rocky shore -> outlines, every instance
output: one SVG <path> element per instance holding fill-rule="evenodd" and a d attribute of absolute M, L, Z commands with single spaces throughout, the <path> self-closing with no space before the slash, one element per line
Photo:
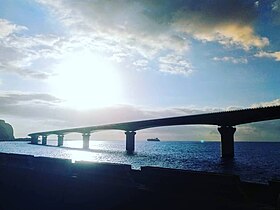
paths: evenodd
<path fill-rule="evenodd" d="M 100 210 L 107 209 L 164 209 L 247 209 L 280 209 L 277 205 L 277 201 L 280 190 L 280 182 L 276 180 L 271 180 L 268 185 L 253 183 L 241 182 L 238 176 L 232 175 L 161 168 L 155 167 L 141 167 L 141 170 L 133 170 L 130 165 L 120 164 L 81 162 L 72 163 L 71 160 L 42 157 L 36 157 L 28 155 L 10 154 L 0 153 L 0 210 L 27 210 L 64 209 L 71 210 L 96 209 Z"/>

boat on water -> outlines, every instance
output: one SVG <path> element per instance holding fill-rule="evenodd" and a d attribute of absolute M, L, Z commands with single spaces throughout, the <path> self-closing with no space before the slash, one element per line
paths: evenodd
<path fill-rule="evenodd" d="M 161 141 L 157 138 L 149 138 L 151 139 L 147 139 L 147 141 Z"/>

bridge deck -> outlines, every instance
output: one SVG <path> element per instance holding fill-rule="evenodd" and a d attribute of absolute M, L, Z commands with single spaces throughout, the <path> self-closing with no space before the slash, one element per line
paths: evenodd
<path fill-rule="evenodd" d="M 107 130 L 137 131 L 138 130 L 157 127 L 181 125 L 202 124 L 207 125 L 230 126 L 234 126 L 249 123 L 269 120 L 280 119 L 280 106 L 273 106 L 267 107 L 254 108 L 238 110 L 221 112 L 201 114 L 184 116 L 155 119 L 127 122 L 110 124 L 82 127 L 73 128 L 57 130 L 32 133 L 28 136 L 42 135 L 61 134 L 74 133 L 72 132 L 83 133 L 89 133 L 94 131 Z"/>

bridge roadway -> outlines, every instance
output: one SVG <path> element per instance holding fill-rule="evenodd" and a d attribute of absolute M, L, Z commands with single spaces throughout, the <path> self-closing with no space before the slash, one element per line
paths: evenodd
<path fill-rule="evenodd" d="M 255 122 L 271 120 L 280 119 L 280 106 L 271 106 L 267 107 L 252 108 L 237 110 L 202 114 L 174 117 L 155 119 L 137 121 L 100 125 L 74 128 L 58 130 L 39 132 L 29 134 L 32 144 L 38 144 L 38 139 L 41 135 L 43 145 L 47 145 L 47 136 L 54 134 L 58 136 L 58 146 L 62 146 L 64 135 L 71 133 L 81 133 L 83 137 L 83 149 L 89 149 L 90 134 L 93 132 L 105 130 L 121 130 L 125 131 L 126 139 L 126 149 L 127 153 L 132 154 L 135 149 L 135 139 L 136 131 L 143 129 L 166 126 L 187 125 L 201 124 L 202 125 L 218 125 L 218 130 L 221 136 L 221 151 L 222 157 L 234 157 L 234 134 L 236 130 L 235 126 Z"/>

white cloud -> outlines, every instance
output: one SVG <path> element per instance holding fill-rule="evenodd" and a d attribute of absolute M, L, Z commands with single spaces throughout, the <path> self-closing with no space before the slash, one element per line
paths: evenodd
<path fill-rule="evenodd" d="M 255 7 L 259 7 L 259 3 L 261 3 L 259 1 L 255 1 L 254 5 L 255 3 Z"/>
<path fill-rule="evenodd" d="M 91 1 L 57 0 L 36 0 L 41 5 L 49 9 L 51 17 L 59 21 L 65 32 L 64 36 L 44 35 L 27 36 L 22 33 L 28 29 L 24 26 L 17 25 L 4 19 L 0 19 L 0 55 L 1 71 L 17 73 L 22 76 L 27 76 L 35 78 L 47 78 L 50 74 L 35 67 L 37 61 L 43 62 L 47 68 L 52 69 L 46 59 L 58 59 L 66 52 L 74 52 L 83 48 L 102 53 L 118 63 L 124 63 L 127 67 L 132 69 L 136 65 L 139 70 L 148 68 L 142 61 L 158 63 L 160 71 L 187 75 L 191 71 L 192 67 L 189 61 L 184 61 L 180 58 L 189 48 L 188 40 L 189 36 L 204 41 L 215 41 L 227 46 L 239 46 L 247 50 L 253 47 L 261 48 L 269 44 L 269 40 L 265 37 L 258 36 L 254 31 L 253 22 L 256 16 L 255 14 L 256 4 L 245 4 L 240 0 L 223 2 L 216 0 L 211 3 L 203 3 L 195 1 L 169 1 L 165 0 L 159 1 L 114 0 L 103 1 L 99 0 Z M 174 63 L 166 60 L 169 55 L 173 56 Z M 247 62 L 244 60 L 237 60 L 231 59 L 232 62 Z M 161 56 L 168 51 L 167 57 Z"/>
<path fill-rule="evenodd" d="M 180 55 L 169 54 L 167 55 L 159 58 L 160 66 L 160 71 L 167 72 L 173 74 L 179 74 L 188 75 L 193 72 L 193 68 L 191 64 L 182 56 Z"/>
<path fill-rule="evenodd" d="M 280 0 L 275 0 L 272 4 L 272 10 L 276 12 L 280 12 Z"/>
<path fill-rule="evenodd" d="M 27 30 L 27 28 L 26 27 L 17 25 L 12 23 L 5 19 L 1 19 L 0 17 L 0 39 L 1 39 L 15 33 L 25 30 Z"/>
<path fill-rule="evenodd" d="M 1 104 L 1 106 L 16 105 L 20 105 L 23 103 L 27 102 L 30 104 L 32 104 L 34 102 L 43 102 L 48 104 L 55 103 L 60 103 L 61 101 L 61 100 L 51 95 L 43 93 L 34 93 L 14 92 L 8 91 L 10 92 L 0 92 Z"/>
<path fill-rule="evenodd" d="M 38 2 L 51 8 L 51 10 L 60 20 L 63 24 L 71 28 L 70 34 L 71 33 L 88 36 L 93 34 L 97 39 L 106 41 L 110 40 L 112 44 L 123 47 L 137 50 L 138 48 L 143 49 L 146 51 L 153 51 L 148 53 L 148 55 L 152 55 L 159 50 L 164 49 L 185 50 L 187 43 L 177 33 L 173 33 L 165 22 L 160 22 L 146 15 L 147 10 L 146 5 L 136 1 L 121 0 L 117 1 L 79 1 L 50 1 L 40 0 Z"/>
<path fill-rule="evenodd" d="M 183 37 L 171 30 L 165 22 L 159 22 L 145 14 L 147 8 L 141 3 L 134 1 L 109 1 L 83 2 L 75 3 L 72 1 L 62 2 L 64 1 L 44 1 L 40 0 L 39 2 L 52 8 L 53 13 L 57 15 L 64 24 L 71 28 L 72 33 L 78 34 L 80 36 L 86 35 L 88 37 L 90 33 L 94 42 L 91 44 L 104 43 L 100 48 L 113 52 L 112 58 L 119 62 L 124 60 L 125 56 L 129 56 L 132 64 L 140 68 L 146 69 L 146 65 L 141 61 L 141 66 L 139 61 L 155 60 L 158 53 L 162 50 L 170 49 L 180 52 L 188 49 L 187 43 Z M 113 51 L 119 51 L 116 53 Z"/>
<path fill-rule="evenodd" d="M 272 52 L 267 52 L 261 51 L 257 53 L 256 52 L 255 57 L 260 57 L 260 58 L 264 57 L 268 58 L 272 58 L 276 61 L 280 61 L 280 51 Z"/>
<path fill-rule="evenodd" d="M 203 11 L 196 11 L 198 12 L 188 10 L 183 12 L 178 13 L 176 21 L 174 22 L 174 26 L 178 31 L 182 31 L 195 37 L 196 39 L 207 42 L 214 41 L 218 42 L 223 45 L 228 46 L 241 46 L 244 50 L 248 50 L 253 47 L 262 48 L 269 45 L 269 39 L 265 37 L 261 37 L 255 34 L 253 27 L 250 23 L 243 23 L 238 21 L 222 19 L 217 20 L 213 21 L 213 18 L 210 18 L 213 22 L 209 22 L 209 18 Z"/>
<path fill-rule="evenodd" d="M 189 61 L 184 61 L 180 58 L 189 48 L 188 40 L 191 36 L 199 40 L 209 42 L 218 42 L 223 45 L 230 47 L 234 46 L 248 50 L 253 47 L 262 48 L 269 44 L 269 39 L 256 34 L 253 23 L 257 16 L 256 11 L 258 3 L 254 2 L 246 4 L 242 1 L 238 0 L 221 1 L 217 0 L 210 2 L 198 2 L 194 0 L 186 1 L 170 1 L 164 0 L 158 1 L 114 0 L 103 1 L 99 0 L 91 1 L 57 0 L 37 0 L 43 7 L 48 7 L 53 17 L 59 20 L 68 35 L 72 40 L 69 46 L 73 49 L 74 45 L 87 48 L 104 53 L 116 62 L 121 63 L 128 68 L 133 69 L 136 65 L 138 69 L 145 69 L 148 67 L 138 62 L 142 60 L 152 61 L 158 64 L 160 71 L 171 73 L 177 73 L 186 75 L 191 72 L 192 67 Z M 235 63 L 247 63 L 246 58 L 232 58 L 228 57 L 228 61 Z M 164 58 L 163 54 L 167 54 L 168 50 L 168 56 L 174 56 L 174 61 L 172 64 Z"/>
<path fill-rule="evenodd" d="M 173 19 L 173 26 L 179 31 L 184 32 L 197 39 L 205 42 L 214 41 L 229 47 L 233 46 L 237 46 L 247 50 L 253 47 L 262 48 L 270 43 L 269 42 L 268 38 L 257 35 L 254 29 L 254 22 L 257 17 L 257 7 L 255 2 L 246 2 L 239 0 L 234 0 L 222 1 L 218 0 L 203 2 L 193 1 L 191 0 L 181 6 L 175 13 L 176 14 Z"/>
<path fill-rule="evenodd" d="M 263 102 L 254 104 L 251 106 L 255 108 L 256 107 L 261 107 L 276 106 L 280 106 L 280 99 L 275 99 L 275 100 L 267 102 Z"/>
<path fill-rule="evenodd" d="M 272 19 L 273 23 L 279 26 L 280 22 L 280 2 L 279 0 L 275 0 L 271 3 L 270 7 L 271 5 L 271 9 Z"/>
<path fill-rule="evenodd" d="M 164 48 L 183 51 L 187 46 L 186 42 L 180 32 L 186 32 L 193 35 L 197 39 L 208 41 L 217 41 L 223 44 L 230 45 L 237 45 L 241 46 L 245 49 L 252 47 L 257 47 L 261 48 L 269 44 L 269 40 L 265 37 L 261 37 L 255 34 L 252 23 L 255 17 L 256 5 L 254 2 L 250 5 L 240 1 L 226 1 L 228 2 L 214 1 L 211 3 L 201 3 L 193 1 L 184 2 L 174 1 L 170 2 L 164 1 L 156 1 L 152 2 L 146 1 L 141 2 L 124 0 L 112 1 L 83 1 L 79 2 L 73 1 L 55 1 L 37 0 L 42 4 L 49 6 L 54 14 L 66 25 L 76 29 L 76 33 L 93 32 L 108 39 L 108 35 L 113 39 L 130 44 L 132 40 L 134 46 L 141 47 L 146 47 L 150 46 L 157 50 L 162 49 L 162 43 L 164 43 Z M 169 8 L 164 7 L 168 4 Z"/>
<path fill-rule="evenodd" d="M 239 57 L 239 58 L 228 56 L 224 56 L 226 57 L 214 57 L 213 60 L 217 61 L 230 62 L 235 64 L 244 63 L 242 64 L 247 64 L 248 62 L 247 58 L 245 58 Z"/>
<path fill-rule="evenodd" d="M 4 19 L 0 19 L 0 71 L 7 73 L 15 73 L 24 77 L 29 77 L 39 79 L 45 79 L 51 74 L 46 71 L 42 71 L 42 66 L 40 70 L 39 68 L 34 66 L 34 63 L 39 60 L 43 61 L 52 58 L 56 58 L 61 52 L 61 48 L 56 45 L 62 42 L 61 38 L 51 35 L 41 35 L 29 36 L 22 34 L 17 33 L 28 29 L 26 27 L 17 25 L 10 22 Z"/>
<path fill-rule="evenodd" d="M 143 61 L 148 64 L 149 60 L 156 63 L 160 62 L 158 55 L 163 51 L 168 50 L 172 53 L 176 54 L 182 54 L 189 49 L 188 43 L 184 36 L 171 28 L 169 23 L 162 19 L 161 14 L 157 17 L 153 17 L 154 13 L 149 10 L 160 10 L 162 6 L 156 3 L 124 0 L 112 1 L 78 1 L 80 2 L 70 0 L 66 1 L 63 0 L 55 1 L 37 0 L 41 5 L 48 7 L 53 15 L 61 22 L 64 27 L 67 27 L 68 36 L 73 38 L 79 46 L 89 48 L 98 53 L 102 53 L 109 56 L 113 60 L 130 69 L 135 69 L 142 70 L 146 70 L 147 66 Z M 165 71 L 168 72 L 175 72 L 179 69 Z"/>
<path fill-rule="evenodd" d="M 148 68 L 149 61 L 145 59 L 140 59 L 133 62 L 133 64 L 138 68 L 141 70 L 147 70 Z"/>

